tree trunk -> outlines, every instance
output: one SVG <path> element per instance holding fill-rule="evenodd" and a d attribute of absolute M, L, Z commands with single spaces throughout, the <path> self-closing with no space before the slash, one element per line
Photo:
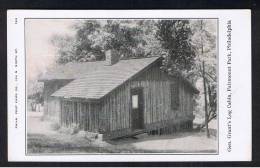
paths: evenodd
<path fill-rule="evenodd" d="M 210 121 L 214 119 L 215 117 L 216 119 L 216 115 L 214 115 L 210 117 L 208 115 L 208 123 L 210 123 Z M 205 127 L 205 123 L 202 123 L 200 127 L 200 128 L 204 128 Z"/>
<path fill-rule="evenodd" d="M 204 92 L 205 106 L 205 122 L 206 130 L 206 134 L 209 139 L 210 136 L 208 126 L 208 110 L 207 95 L 206 81 L 205 76 L 205 69 L 204 60 L 202 64 L 202 66 L 203 70 L 202 68 L 203 72 L 203 78 Z"/>

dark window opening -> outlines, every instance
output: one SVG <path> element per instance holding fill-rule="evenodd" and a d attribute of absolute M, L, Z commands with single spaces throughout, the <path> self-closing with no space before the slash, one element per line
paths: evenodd
<path fill-rule="evenodd" d="M 174 110 L 178 110 L 180 104 L 179 93 L 179 84 L 178 82 L 174 82 L 176 83 L 172 83 L 170 86 L 171 100 L 171 109 Z"/>
<path fill-rule="evenodd" d="M 77 114 L 78 116 L 77 112 L 78 114 L 77 106 L 77 102 L 74 102 L 74 121 L 72 122 L 77 123 L 79 122 L 77 120 L 78 118 Z"/>

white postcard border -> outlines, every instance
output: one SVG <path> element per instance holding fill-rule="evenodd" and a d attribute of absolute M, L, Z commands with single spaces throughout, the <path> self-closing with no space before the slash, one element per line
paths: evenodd
<path fill-rule="evenodd" d="M 251 160 L 251 141 L 252 137 L 251 102 L 251 14 L 250 10 L 109 10 L 98 10 L 76 11 L 50 10 L 46 11 L 42 10 L 8 10 L 7 23 L 8 37 L 7 41 L 8 47 L 8 139 L 8 160 L 11 161 L 103 161 L 247 161 Z M 205 155 L 199 154 L 181 155 L 175 154 L 159 155 L 125 155 L 121 154 L 117 155 L 112 155 L 108 154 L 102 155 L 71 155 L 25 156 L 25 146 L 25 112 L 26 96 L 24 91 L 25 87 L 25 59 L 24 36 L 24 18 L 218 18 L 219 22 L 219 44 L 218 48 L 219 58 L 218 62 L 219 76 L 219 93 L 218 91 L 219 103 L 219 151 L 219 155 Z M 230 120 L 227 119 L 228 115 L 227 110 L 227 76 L 228 78 L 227 63 L 227 26 L 228 20 L 231 20 L 232 34 L 232 72 L 232 127 L 232 149 L 228 153 L 228 146 L 229 138 L 227 137 L 228 131 L 227 125 Z M 16 93 L 18 98 L 16 103 L 15 97 Z M 15 88 L 17 84 L 17 91 Z"/>

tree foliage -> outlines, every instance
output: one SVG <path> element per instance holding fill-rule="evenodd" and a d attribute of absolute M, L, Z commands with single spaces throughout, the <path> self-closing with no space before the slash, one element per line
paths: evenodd
<path fill-rule="evenodd" d="M 150 50 L 148 53 L 147 49 L 151 43 L 152 39 L 154 39 L 154 32 L 148 30 L 152 30 L 151 23 L 154 21 L 128 20 L 104 20 L 100 21 L 92 20 L 85 21 L 81 21 L 74 25 L 74 29 L 76 33 L 74 37 L 68 36 L 57 36 L 57 35 L 52 38 L 52 42 L 57 49 L 57 56 L 58 54 L 57 62 L 61 64 L 74 61 L 78 62 L 82 62 L 100 60 L 105 60 L 105 51 L 109 49 L 117 50 L 121 57 L 125 59 L 132 57 L 144 57 L 148 55 L 152 52 Z"/>
<path fill-rule="evenodd" d="M 57 63 L 60 64 L 66 63 L 68 62 L 72 62 L 72 61 L 77 59 L 77 55 L 75 55 L 76 51 L 75 42 L 76 40 L 72 37 L 67 35 L 63 36 L 58 35 L 54 35 L 51 40 L 52 43 L 55 47 L 56 45 L 57 53 Z"/>
<path fill-rule="evenodd" d="M 202 20 L 196 20 L 191 23 L 192 30 L 194 33 L 192 39 L 192 43 L 193 45 L 196 49 L 196 54 L 197 56 L 195 62 L 194 77 L 198 79 L 204 77 L 206 81 L 206 83 L 205 87 L 207 95 L 206 96 L 207 100 L 207 104 L 209 108 L 208 115 L 208 119 L 209 121 L 214 118 L 216 117 L 217 103 L 217 84 L 216 63 L 216 36 L 215 32 L 214 27 L 217 24 L 213 24 L 212 21 L 206 20 L 208 21 Z M 204 61 L 205 65 L 205 75 L 203 76 L 202 72 L 202 68 L 201 66 Z M 200 105 L 203 103 L 199 103 Z M 196 107 L 200 108 L 199 106 Z M 200 99 L 197 100 L 200 101 Z M 201 111 L 201 109 L 198 110 Z"/>
<path fill-rule="evenodd" d="M 157 39 L 158 38 L 161 43 L 162 48 L 164 48 L 166 52 L 165 66 L 164 68 L 171 73 L 177 75 L 184 72 L 184 73 L 189 71 L 192 70 L 194 64 L 195 54 L 195 48 L 192 46 L 191 41 L 192 32 L 190 26 L 189 21 L 187 20 L 162 20 L 157 23 L 158 30 L 156 34 Z"/>
<path fill-rule="evenodd" d="M 55 35 L 51 40 L 57 50 L 57 62 L 61 64 L 69 62 L 80 62 L 104 60 L 105 58 L 105 51 L 109 49 L 117 50 L 120 55 L 124 60 L 133 57 L 164 56 L 164 62 L 163 69 L 170 73 L 176 73 L 192 79 L 195 83 L 199 76 L 199 70 L 198 70 L 201 60 L 205 60 L 206 71 L 213 80 L 216 81 L 216 42 L 215 35 L 211 33 L 210 27 L 208 21 L 194 20 L 193 21 L 187 20 L 84 20 L 76 23 L 73 27 L 75 34 L 71 36 L 61 36 Z"/>
<path fill-rule="evenodd" d="M 138 21 L 132 22 L 134 21 L 127 21 L 127 20 L 122 22 L 114 21 L 109 20 L 105 26 L 105 31 L 111 35 L 106 37 L 109 37 L 105 39 L 105 49 L 113 49 L 118 51 L 123 58 L 137 57 L 141 57 L 144 55 L 144 51 L 140 48 L 140 46 L 145 44 L 145 41 L 141 38 L 142 30 L 140 26 L 138 26 Z"/>

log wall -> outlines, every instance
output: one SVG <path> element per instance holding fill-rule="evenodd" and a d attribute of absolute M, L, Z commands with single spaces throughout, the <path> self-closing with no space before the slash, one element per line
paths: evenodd
<path fill-rule="evenodd" d="M 44 100 L 44 116 L 45 116 L 54 120 L 60 121 L 60 117 L 59 119 L 61 109 L 60 108 L 60 99 L 55 97 L 51 97 L 51 93 L 52 94 L 60 88 L 64 86 L 72 80 L 55 80 L 51 81 L 45 81 L 44 84 L 44 90 L 43 94 Z"/>
<path fill-rule="evenodd" d="M 163 127 L 171 123 L 171 124 L 194 120 L 193 119 L 193 113 L 192 92 L 186 84 L 180 80 L 176 78 L 170 77 L 161 71 L 158 64 L 158 66 L 154 66 L 137 77 L 119 87 L 103 98 L 101 102 L 101 108 L 100 115 L 102 116 L 100 119 L 102 127 L 105 131 L 108 138 L 120 136 L 124 134 L 128 134 L 132 131 L 131 118 L 131 106 L 130 102 L 131 94 L 130 95 L 131 88 L 142 87 L 144 96 L 144 123 L 145 129 L 155 129 L 159 127 Z M 173 110 L 171 107 L 171 96 L 175 96 L 170 94 L 170 85 L 179 81 L 179 98 L 180 102 L 178 110 Z"/>
<path fill-rule="evenodd" d="M 80 100 L 69 100 L 63 99 L 61 102 L 61 112 L 60 116 L 61 120 L 60 122 L 62 126 L 71 127 L 76 127 L 80 129 L 92 132 L 99 132 L 99 112 L 100 106 L 98 103 L 82 101 Z"/>

